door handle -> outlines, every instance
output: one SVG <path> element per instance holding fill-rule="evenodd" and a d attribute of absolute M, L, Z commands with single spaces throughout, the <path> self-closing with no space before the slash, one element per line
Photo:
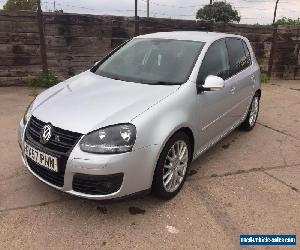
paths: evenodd
<path fill-rule="evenodd" d="M 251 79 L 254 84 L 256 81 L 256 79 L 254 75 L 253 76 L 252 74 Z"/>
<path fill-rule="evenodd" d="M 236 88 L 234 87 L 233 86 L 230 90 L 231 94 L 235 94 L 235 92 Z"/>

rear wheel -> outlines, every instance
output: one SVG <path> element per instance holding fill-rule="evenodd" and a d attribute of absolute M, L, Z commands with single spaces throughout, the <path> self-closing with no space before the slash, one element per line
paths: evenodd
<path fill-rule="evenodd" d="M 244 122 L 241 124 L 241 128 L 244 130 L 249 131 L 253 129 L 256 123 L 259 111 L 259 103 L 260 99 L 258 93 L 256 93 L 252 100 L 252 102 L 249 108 L 249 110 L 246 118 Z"/>
<path fill-rule="evenodd" d="M 186 178 L 187 171 L 189 167 L 191 160 L 191 147 L 190 138 L 186 134 L 182 132 L 178 132 L 169 139 L 160 155 L 155 172 L 152 187 L 152 189 L 155 195 L 162 199 L 171 199 L 179 192 L 183 185 Z"/>

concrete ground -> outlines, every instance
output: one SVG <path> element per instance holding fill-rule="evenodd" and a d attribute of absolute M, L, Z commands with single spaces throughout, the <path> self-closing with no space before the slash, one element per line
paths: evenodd
<path fill-rule="evenodd" d="M 172 201 L 162 202 L 151 196 L 139 199 L 106 205 L 102 205 L 94 201 L 84 200 L 63 194 L 41 183 L 22 167 L 16 132 L 19 121 L 32 97 L 29 90 L 24 88 L 0 88 L 0 95 L 0 219 L 0 249 L 98 249 L 131 248 L 144 249 L 174 248 L 183 249 L 239 249 L 239 234 L 297 234 L 300 241 L 300 81 L 277 81 L 263 86 L 263 93 L 258 123 L 254 130 L 248 133 L 237 130 L 193 163 L 191 172 L 183 189 Z"/>

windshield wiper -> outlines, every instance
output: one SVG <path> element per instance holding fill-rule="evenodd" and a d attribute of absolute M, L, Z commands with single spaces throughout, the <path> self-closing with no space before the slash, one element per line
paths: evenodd
<path fill-rule="evenodd" d="M 144 82 L 142 81 L 143 84 L 158 85 L 180 85 L 183 83 L 169 82 L 164 81 L 150 82 Z"/>

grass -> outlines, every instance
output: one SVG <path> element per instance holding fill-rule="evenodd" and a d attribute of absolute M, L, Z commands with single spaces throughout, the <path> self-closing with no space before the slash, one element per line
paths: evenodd
<path fill-rule="evenodd" d="M 261 78 L 260 76 L 261 80 L 260 78 L 261 82 L 262 83 L 268 83 L 270 81 L 270 77 L 265 73 L 261 73 Z"/>
<path fill-rule="evenodd" d="M 49 73 L 41 73 L 31 80 L 29 84 L 32 88 L 32 92 L 31 95 L 33 96 L 37 96 L 38 94 L 38 88 L 49 88 L 57 84 L 59 81 L 55 75 L 51 72 L 47 72 Z"/>
<path fill-rule="evenodd" d="M 31 81 L 30 85 L 34 87 L 48 88 L 53 86 L 57 84 L 59 82 L 57 78 L 52 72 L 47 72 L 49 73 L 42 73 L 38 75 L 33 79 Z"/>

